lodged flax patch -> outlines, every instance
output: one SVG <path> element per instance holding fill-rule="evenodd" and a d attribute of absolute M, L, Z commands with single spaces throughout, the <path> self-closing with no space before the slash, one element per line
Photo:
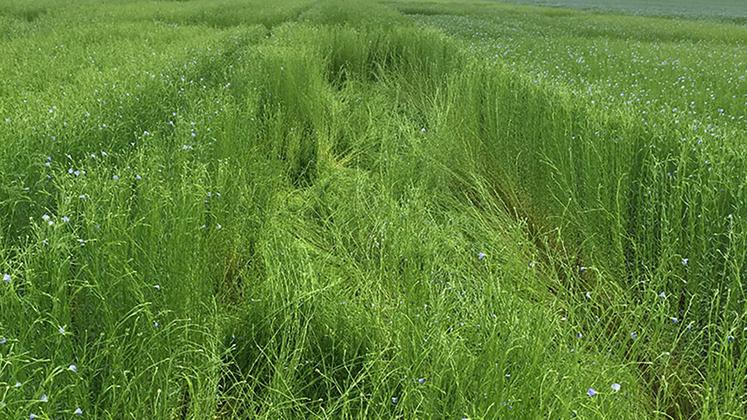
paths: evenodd
<path fill-rule="evenodd" d="M 652 17 L 486 2 L 285 0 L 276 5 L 258 1 L 85 1 L 72 4 L 38 0 L 0 5 L 0 173 L 0 418 L 530 418 L 740 418 L 746 416 L 745 295 L 744 169 L 745 29 L 732 21 Z"/>

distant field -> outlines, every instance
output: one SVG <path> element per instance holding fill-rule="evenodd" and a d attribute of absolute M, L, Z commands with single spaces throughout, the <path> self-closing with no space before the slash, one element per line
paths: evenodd
<path fill-rule="evenodd" d="M 579 8 L 583 9 L 615 11 L 644 15 L 665 15 L 700 17 L 715 17 L 743 21 L 747 18 L 747 2 L 738 0 L 605 0 L 510 0 L 510 2 L 520 4 L 528 4 L 542 6 Z"/>
<path fill-rule="evenodd" d="M 218 0 L 156 1 L 148 0 L 4 0 L 0 10 L 0 419 L 611 419 L 747 419 L 747 29 L 743 5 L 687 2 L 606 2 L 603 10 L 584 10 L 592 2 L 567 2 L 572 8 L 471 0 Z"/>

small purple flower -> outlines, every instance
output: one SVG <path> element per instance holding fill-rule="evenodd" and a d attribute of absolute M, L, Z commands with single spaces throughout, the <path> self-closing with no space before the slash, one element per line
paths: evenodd
<path fill-rule="evenodd" d="M 584 273 L 587 271 L 587 267 L 583 266 L 580 266 L 579 269 L 579 273 L 583 274 Z"/>
<path fill-rule="evenodd" d="M 117 175 L 113 175 L 112 179 L 115 181 L 119 181 L 120 177 Z"/>
<path fill-rule="evenodd" d="M 589 388 L 587 391 L 587 395 L 590 397 L 595 397 L 593 396 L 597 395 L 597 391 L 593 388 Z"/>
<path fill-rule="evenodd" d="M 64 326 L 59 326 L 58 328 L 58 332 L 63 335 L 64 335 L 66 331 Z"/>
<path fill-rule="evenodd" d="M 665 299 L 666 297 L 666 293 L 663 291 L 661 291 L 658 295 L 661 299 Z"/>
<path fill-rule="evenodd" d="M 36 420 L 38 418 L 36 414 L 32 413 L 29 416 L 29 420 Z"/>
<path fill-rule="evenodd" d="M 0 336 L 0 345 L 4 345 L 7 344 L 8 341 L 6 337 L 2 336 L 1 338 Z"/>
<path fill-rule="evenodd" d="M 74 364 L 70 364 L 68 368 L 68 370 L 74 373 L 77 373 L 78 371 L 77 366 Z"/>
<path fill-rule="evenodd" d="M 730 334 L 727 338 L 728 343 L 733 343 L 735 341 L 735 337 L 731 335 Z"/>
<path fill-rule="evenodd" d="M 135 176 L 135 180 L 137 181 L 141 181 L 142 179 L 142 178 L 139 174 Z"/>
<path fill-rule="evenodd" d="M 161 290 L 161 286 L 158 284 L 157 284 L 153 286 L 156 291 L 160 291 Z"/>
<path fill-rule="evenodd" d="M 42 394 L 39 399 L 39 401 L 43 403 L 47 403 L 49 400 L 47 394 Z"/>
<path fill-rule="evenodd" d="M 676 317 L 671 317 L 670 319 L 673 324 L 677 324 L 679 323 L 679 319 Z"/>
<path fill-rule="evenodd" d="M 484 260 L 486 256 L 487 255 L 483 252 L 479 252 L 478 255 L 478 259 L 480 260 Z"/>
<path fill-rule="evenodd" d="M 14 388 L 19 389 L 22 385 L 22 383 L 17 381 L 14 386 Z"/>
<path fill-rule="evenodd" d="M 12 278 L 10 274 L 5 273 L 4 275 L 3 273 L 3 280 L 6 284 L 11 282 Z"/>
<path fill-rule="evenodd" d="M 63 223 L 68 223 L 70 222 L 70 218 L 67 216 L 63 216 L 61 219 Z"/>
<path fill-rule="evenodd" d="M 578 339 L 579 339 L 583 338 L 583 334 L 581 332 L 577 332 L 576 337 Z"/>
<path fill-rule="evenodd" d="M 615 392 L 619 392 L 621 388 L 621 385 L 618 383 L 614 383 L 611 385 L 611 389 Z"/>
<path fill-rule="evenodd" d="M 391 398 L 391 402 L 394 406 L 395 405 L 398 403 L 399 399 L 398 397 L 394 396 L 392 397 Z"/>
<path fill-rule="evenodd" d="M 422 385 L 426 383 L 426 379 L 424 378 L 420 378 L 416 381 L 421 385 Z"/>
<path fill-rule="evenodd" d="M 157 321 L 153 321 L 153 328 L 156 329 L 160 328 L 160 323 Z"/>
<path fill-rule="evenodd" d="M 636 340 L 638 337 L 638 333 L 634 331 L 630 333 L 630 336 L 632 340 Z"/>
<path fill-rule="evenodd" d="M 681 263 L 683 266 L 687 266 L 689 262 L 689 259 L 687 258 L 683 258 L 681 259 Z"/>
<path fill-rule="evenodd" d="M 74 415 L 78 416 L 82 416 L 83 414 L 83 410 L 79 407 L 77 407 L 73 413 Z"/>

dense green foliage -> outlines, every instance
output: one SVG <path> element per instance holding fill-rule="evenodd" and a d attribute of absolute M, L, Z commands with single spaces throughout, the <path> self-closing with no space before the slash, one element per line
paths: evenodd
<path fill-rule="evenodd" d="M 276 5 L 258 0 L 106 1 L 7 0 L 0 5 L 0 310 L 0 418 L 369 418 L 742 418 L 747 416 L 747 298 L 745 294 L 747 133 L 747 29 L 739 23 L 628 16 L 481 2 L 285 0 Z"/>

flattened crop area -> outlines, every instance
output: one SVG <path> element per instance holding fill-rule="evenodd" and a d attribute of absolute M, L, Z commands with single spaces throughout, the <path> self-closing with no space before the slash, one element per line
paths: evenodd
<path fill-rule="evenodd" d="M 285 0 L 276 4 L 252 0 L 124 1 L 88 0 L 68 5 L 49 0 L 11 1 L 0 4 L 0 398 L 0 418 L 470 418 L 740 418 L 746 416 L 747 371 L 745 301 L 746 196 L 747 30 L 740 22 L 636 16 L 486 2 Z"/>

